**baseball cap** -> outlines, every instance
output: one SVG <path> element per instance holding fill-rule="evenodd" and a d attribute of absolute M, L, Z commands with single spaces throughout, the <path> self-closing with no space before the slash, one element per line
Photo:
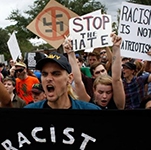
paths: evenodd
<path fill-rule="evenodd" d="M 35 83 L 37 84 L 33 84 L 31 92 L 38 93 L 44 92 L 43 88 L 41 83 Z"/>
<path fill-rule="evenodd" d="M 71 70 L 71 65 L 69 63 L 67 59 L 64 55 L 59 53 L 55 51 L 54 51 L 50 53 L 50 55 L 42 59 L 41 59 L 37 62 L 36 69 L 41 71 L 44 65 L 49 62 L 53 61 L 60 65 L 61 67 L 69 73 L 71 73 L 72 69 Z"/>
<path fill-rule="evenodd" d="M 20 61 L 21 62 L 17 62 L 16 61 L 15 66 L 19 66 L 22 67 L 27 68 L 26 64 L 25 63 Z"/>
<path fill-rule="evenodd" d="M 125 62 L 127 63 L 122 64 L 122 66 L 126 66 L 128 68 L 132 70 L 135 70 L 136 69 L 136 65 L 134 63 L 130 62 Z"/>

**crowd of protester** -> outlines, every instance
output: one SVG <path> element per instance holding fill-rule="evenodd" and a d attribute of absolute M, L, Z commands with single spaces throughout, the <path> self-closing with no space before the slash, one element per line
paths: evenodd
<path fill-rule="evenodd" d="M 124 110 L 133 109 L 151 109 L 151 61 L 145 61 L 138 59 L 129 58 L 125 57 L 121 57 L 120 51 L 121 37 L 120 37 L 113 33 L 111 35 L 113 46 L 111 47 L 96 48 L 91 52 L 78 53 L 72 50 L 71 40 L 67 38 L 63 41 L 62 47 L 65 53 L 63 54 L 57 52 L 53 52 L 46 57 L 41 59 L 36 65 L 34 70 L 30 70 L 25 62 L 19 61 L 14 62 L 12 59 L 8 62 L 8 67 L 6 67 L 4 63 L 0 62 L 0 89 L 1 93 L 0 100 L 1 107 L 22 108 L 43 108 L 60 109 L 58 108 L 67 109 L 96 109 L 100 110 L 105 109 L 120 109 Z"/>

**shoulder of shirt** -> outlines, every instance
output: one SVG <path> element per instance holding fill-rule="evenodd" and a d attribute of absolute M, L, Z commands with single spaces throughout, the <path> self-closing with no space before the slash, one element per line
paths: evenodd
<path fill-rule="evenodd" d="M 101 110 L 101 108 L 95 104 L 88 102 L 82 101 L 84 100 L 79 100 L 70 98 L 72 103 L 72 109 L 90 109 Z"/>
<path fill-rule="evenodd" d="M 36 102 L 28 104 L 23 108 L 43 108 L 44 104 L 47 100 L 45 100 L 47 99 Z"/>

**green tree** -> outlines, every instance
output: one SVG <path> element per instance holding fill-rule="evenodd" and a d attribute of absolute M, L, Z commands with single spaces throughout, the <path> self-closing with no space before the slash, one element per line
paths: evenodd
<path fill-rule="evenodd" d="M 28 42 L 29 42 L 29 39 L 37 37 L 37 35 L 36 35 L 27 29 L 26 28 L 29 23 L 37 16 L 46 5 L 49 1 L 50 0 L 35 0 L 33 6 L 29 6 L 29 10 L 25 11 L 24 14 L 26 15 L 22 15 L 19 10 L 15 10 L 11 12 L 11 13 L 7 19 L 12 21 L 16 23 L 15 24 L 7 27 L 6 30 L 10 33 L 12 33 L 15 29 L 16 33 L 17 31 L 16 36 L 22 49 L 22 51 L 24 51 L 28 52 L 29 50 L 35 48 L 31 46 Z M 90 12 L 100 9 L 101 9 L 103 13 L 106 13 L 106 9 L 104 5 L 103 5 L 99 2 L 94 1 L 96 0 L 76 0 L 72 1 L 68 0 L 56 0 L 60 3 L 66 7 L 73 11 L 79 15 L 83 15 Z M 47 47 L 50 48 L 51 48 L 51 46 Z M 28 45 L 29 47 L 26 46 Z"/>
<path fill-rule="evenodd" d="M 8 40 L 9 40 L 9 36 L 7 30 L 0 28 L 0 54 L 4 54 L 6 60 L 7 60 L 11 57 L 10 54 L 7 44 Z"/>

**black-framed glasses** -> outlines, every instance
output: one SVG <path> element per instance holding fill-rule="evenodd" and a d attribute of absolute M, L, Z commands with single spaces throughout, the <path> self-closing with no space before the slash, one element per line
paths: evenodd
<path fill-rule="evenodd" d="M 23 68 L 19 69 L 17 69 L 16 68 L 15 73 L 19 72 L 20 73 L 25 69 Z"/>

